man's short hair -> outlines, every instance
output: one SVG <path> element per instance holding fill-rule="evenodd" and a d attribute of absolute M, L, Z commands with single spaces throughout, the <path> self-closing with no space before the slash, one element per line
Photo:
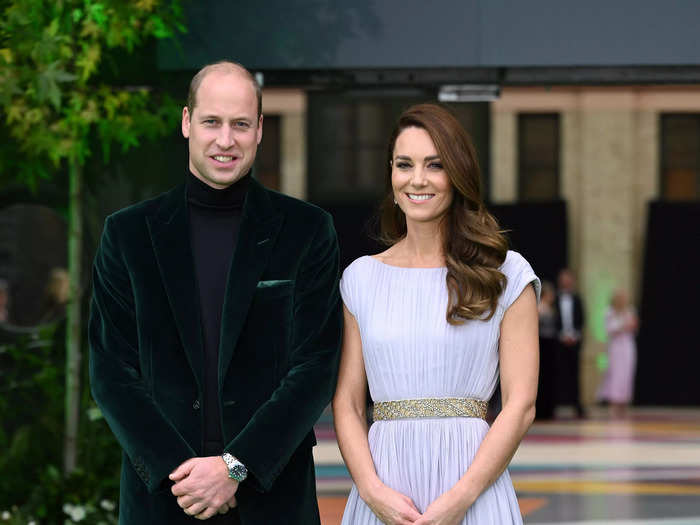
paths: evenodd
<path fill-rule="evenodd" d="M 260 85 L 253 74 L 249 70 L 239 63 L 227 60 L 224 60 L 206 65 L 195 74 L 190 83 L 187 99 L 187 106 L 190 116 L 196 105 L 196 96 L 198 89 L 206 75 L 213 71 L 240 72 L 250 80 L 255 90 L 257 102 L 257 115 L 259 120 L 262 110 L 262 90 Z"/>

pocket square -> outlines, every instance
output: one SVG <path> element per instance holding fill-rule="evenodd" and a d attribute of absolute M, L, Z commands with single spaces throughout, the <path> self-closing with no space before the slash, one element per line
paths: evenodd
<path fill-rule="evenodd" d="M 294 281 L 290 280 L 265 280 L 257 282 L 257 288 L 264 288 L 280 286 L 290 284 Z"/>

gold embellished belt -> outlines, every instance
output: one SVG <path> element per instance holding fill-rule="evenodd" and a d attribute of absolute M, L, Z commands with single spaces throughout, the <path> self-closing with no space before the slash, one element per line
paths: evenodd
<path fill-rule="evenodd" d="M 374 403 L 373 414 L 374 420 L 389 420 L 411 418 L 463 417 L 471 417 L 485 419 L 489 402 L 471 398 L 423 398 L 421 399 L 413 399 L 378 402 Z"/>

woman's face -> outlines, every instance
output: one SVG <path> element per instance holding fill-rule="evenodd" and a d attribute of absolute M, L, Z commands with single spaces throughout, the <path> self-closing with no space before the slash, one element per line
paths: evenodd
<path fill-rule="evenodd" d="M 439 221 L 448 210 L 453 198 L 453 189 L 434 144 L 427 131 L 421 128 L 411 127 L 405 129 L 398 135 L 394 148 L 392 163 L 392 184 L 394 197 L 405 215 L 407 222 L 426 222 Z"/>
<path fill-rule="evenodd" d="M 626 308 L 628 303 L 627 295 L 623 290 L 618 290 L 613 294 L 612 304 L 614 308 L 618 310 L 622 310 Z"/>

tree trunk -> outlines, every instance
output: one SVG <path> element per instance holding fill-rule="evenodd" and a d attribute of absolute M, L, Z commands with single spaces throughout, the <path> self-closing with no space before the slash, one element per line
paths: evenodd
<path fill-rule="evenodd" d="M 66 354 L 65 428 L 64 441 L 64 473 L 69 474 L 75 470 L 77 463 L 77 442 L 80 413 L 81 371 L 81 343 L 82 263 L 83 227 L 82 201 L 83 169 L 76 158 L 72 158 L 69 162 L 70 193 L 69 198 L 68 267 L 70 286 L 69 300 L 67 305 Z"/>

